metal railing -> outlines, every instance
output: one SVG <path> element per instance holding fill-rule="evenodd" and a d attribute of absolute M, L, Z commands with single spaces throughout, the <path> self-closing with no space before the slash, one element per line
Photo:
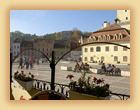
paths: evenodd
<path fill-rule="evenodd" d="M 33 89 L 38 89 L 36 90 L 44 91 L 51 90 L 51 82 L 39 80 L 37 79 L 35 79 L 33 83 Z M 55 83 L 55 91 L 56 91 L 62 94 L 66 97 L 69 98 L 69 92 L 70 88 L 69 85 L 59 84 L 60 83 Z M 114 93 L 110 93 L 109 97 L 108 95 L 109 99 L 106 100 L 130 100 L 130 95 L 120 94 Z"/>

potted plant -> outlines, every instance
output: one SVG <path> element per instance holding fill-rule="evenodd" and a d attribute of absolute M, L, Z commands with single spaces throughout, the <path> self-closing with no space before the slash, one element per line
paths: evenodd
<path fill-rule="evenodd" d="M 71 90 L 79 93 L 86 94 L 98 97 L 98 98 L 101 97 L 102 97 L 103 100 L 106 96 L 107 98 L 111 92 L 109 89 L 109 86 L 111 85 L 104 83 L 104 80 L 103 79 L 99 79 L 95 77 L 89 76 L 90 77 L 86 78 L 86 73 L 85 73 L 77 80 L 79 81 L 75 81 L 71 80 L 70 81 L 69 85 L 70 89 Z M 73 75 L 72 79 L 74 77 Z"/>
<path fill-rule="evenodd" d="M 32 88 L 34 77 L 34 75 L 29 72 L 28 74 L 25 74 L 24 71 L 22 71 L 19 73 L 18 71 L 14 73 L 14 78 L 24 89 L 29 90 Z"/>

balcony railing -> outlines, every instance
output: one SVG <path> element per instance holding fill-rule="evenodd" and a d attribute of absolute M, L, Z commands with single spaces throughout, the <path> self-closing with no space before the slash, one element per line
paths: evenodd
<path fill-rule="evenodd" d="M 51 82 L 39 80 L 35 79 L 33 83 L 33 89 L 36 89 L 42 91 L 51 90 Z M 69 93 L 70 87 L 67 85 L 66 85 L 55 83 L 55 91 L 56 91 L 62 94 L 66 97 L 69 98 Z M 130 95 L 120 94 L 114 93 L 110 93 L 110 97 L 109 95 L 110 98 L 108 99 L 113 100 L 129 100 L 130 99 Z"/>

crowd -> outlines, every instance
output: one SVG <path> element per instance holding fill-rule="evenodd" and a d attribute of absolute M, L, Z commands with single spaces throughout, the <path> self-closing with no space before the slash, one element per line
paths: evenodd
<path fill-rule="evenodd" d="M 115 67 L 116 69 L 115 65 L 108 64 L 108 67 L 106 67 L 104 63 L 103 63 L 101 67 L 101 73 L 106 73 L 107 74 L 111 72 L 115 72 Z"/>
<path fill-rule="evenodd" d="M 78 62 L 76 62 L 76 64 L 74 68 L 74 72 L 81 72 L 83 69 L 84 73 L 85 71 L 88 72 L 89 70 L 89 66 L 86 62 L 84 65 L 83 61 L 80 66 Z"/>

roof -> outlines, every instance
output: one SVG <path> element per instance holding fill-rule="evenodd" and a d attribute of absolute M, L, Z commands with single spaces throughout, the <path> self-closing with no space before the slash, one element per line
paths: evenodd
<path fill-rule="evenodd" d="M 48 43 L 53 43 L 53 40 L 49 39 L 39 38 L 37 38 L 33 40 L 34 43 L 39 42 L 44 42 L 44 41 Z"/>
<path fill-rule="evenodd" d="M 21 43 L 21 47 L 33 47 L 33 42 L 31 41 L 22 41 Z"/>
<path fill-rule="evenodd" d="M 62 44 L 54 44 L 54 48 L 68 48 L 68 47 Z"/>
<path fill-rule="evenodd" d="M 88 39 L 83 43 L 94 42 L 117 42 L 126 41 L 130 41 L 130 31 L 126 29 L 121 27 L 115 23 L 113 24 L 112 24 L 104 28 L 97 31 L 93 32 L 93 35 L 92 33 L 90 37 L 96 37 L 97 39 L 101 36 L 105 36 L 103 35 L 108 36 L 109 35 L 111 39 L 109 40 L 102 40 L 98 41 L 100 40 L 94 41 L 88 41 Z M 114 35 L 118 35 L 121 34 L 123 35 L 123 38 L 121 39 L 116 39 L 116 41 L 113 37 Z"/>
<path fill-rule="evenodd" d="M 20 43 L 25 39 L 23 38 L 17 38 L 12 42 L 16 43 Z"/>

